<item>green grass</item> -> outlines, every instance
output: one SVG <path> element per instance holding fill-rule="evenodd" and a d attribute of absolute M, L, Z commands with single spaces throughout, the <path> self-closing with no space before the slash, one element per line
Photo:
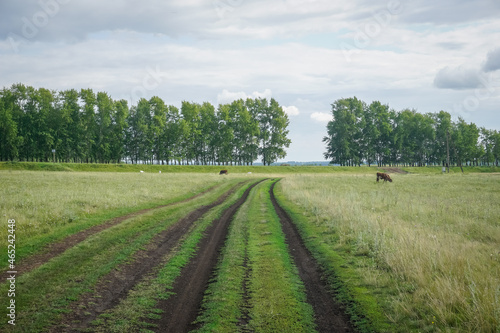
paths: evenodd
<path fill-rule="evenodd" d="M 161 312 L 155 308 L 158 300 L 168 298 L 176 278 L 180 275 L 181 270 L 189 261 L 191 257 L 195 254 L 197 245 L 204 235 L 204 232 L 213 221 L 221 216 L 224 211 L 241 197 L 250 184 L 246 184 L 240 188 L 222 204 L 214 208 L 201 218 L 181 243 L 178 249 L 167 258 L 163 267 L 153 276 L 149 277 L 141 282 L 130 292 L 128 297 L 118 304 L 117 307 L 102 315 L 98 323 L 94 329 L 98 332 L 128 332 L 137 331 L 141 328 L 148 328 L 150 325 L 143 321 L 148 318 L 154 319 L 161 315 Z"/>
<path fill-rule="evenodd" d="M 125 221 L 91 237 L 31 272 L 21 275 L 16 281 L 16 324 L 18 331 L 31 332 L 40 331 L 58 319 L 60 313 L 65 312 L 69 304 L 85 292 L 90 290 L 97 281 L 115 267 L 129 259 L 135 252 L 144 246 L 158 233 L 194 209 L 212 202 L 233 184 L 229 183 L 192 201 L 155 210 L 140 216 Z M 1 296 L 0 301 L 5 304 L 7 292 L 7 283 L 0 284 Z M 0 316 L 5 317 L 6 307 L 1 307 Z M 4 327 L 6 322 L 0 322 Z"/>
<path fill-rule="evenodd" d="M 346 269 L 359 277 L 356 287 L 364 288 L 364 293 L 382 308 L 386 320 L 394 325 L 395 331 L 406 332 L 445 331 L 476 332 L 494 332 L 500 330 L 500 255 L 498 247 L 500 243 L 500 176 L 496 174 L 394 175 L 394 183 L 376 183 L 373 175 L 312 175 L 287 177 L 279 184 L 284 196 L 294 204 L 297 212 L 305 212 L 308 223 L 304 223 L 312 245 L 319 247 L 324 246 L 342 259 Z M 355 280 L 342 278 L 341 283 L 351 284 Z M 330 267 L 338 266 L 332 258 Z M 368 311 L 362 308 L 360 313 Z"/>
<path fill-rule="evenodd" d="M 113 217 L 123 215 L 133 211 L 169 203 L 190 197 L 216 184 L 235 181 L 234 177 L 226 178 L 217 175 L 197 174 L 132 174 L 76 172 L 72 173 L 58 172 L 0 171 L 0 179 L 2 186 L 0 193 L 0 248 L 2 259 L 6 252 L 7 225 L 8 219 L 16 219 L 16 243 L 19 248 L 16 253 L 17 259 L 21 259 L 48 243 L 61 239 L 68 235 L 102 222 Z M 6 260 L 2 260 L 0 266 L 4 267 Z"/>
<path fill-rule="evenodd" d="M 218 175 L 219 171 L 226 168 L 230 174 L 254 173 L 261 174 L 270 174 L 325 173 L 340 173 L 363 174 L 374 173 L 385 168 L 378 168 L 374 166 L 369 167 L 365 165 L 360 167 L 322 166 L 305 165 L 303 166 L 264 166 L 212 165 L 160 165 L 126 164 L 67 163 L 32 162 L 0 162 L 0 171 L 53 171 L 76 172 L 97 172 L 120 173 L 138 173 L 142 171 L 155 174 L 160 172 L 165 173 L 209 173 Z M 431 167 L 400 167 L 401 169 L 411 173 L 427 173 L 438 174 L 442 173 L 442 166 L 433 166 Z M 500 172 L 500 167 L 488 166 L 475 167 L 463 166 L 464 173 L 485 173 Z M 450 173 L 462 173 L 460 167 L 450 167 Z"/>
<path fill-rule="evenodd" d="M 228 238 L 213 282 L 209 287 L 204 300 L 204 314 L 197 320 L 202 326 L 199 332 L 234 332 L 243 329 L 258 332 L 314 332 L 313 312 L 312 307 L 306 302 L 305 291 L 289 253 L 279 220 L 270 201 L 269 192 L 271 180 L 257 186 L 251 193 L 247 201 L 237 214 L 230 229 Z M 246 324 L 240 322 L 246 306 L 249 320 Z M 247 300 L 243 296 L 243 284 L 247 285 Z"/>

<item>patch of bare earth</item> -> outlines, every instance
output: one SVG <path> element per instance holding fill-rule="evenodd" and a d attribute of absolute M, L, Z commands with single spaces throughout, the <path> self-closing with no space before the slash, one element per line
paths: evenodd
<path fill-rule="evenodd" d="M 107 310 L 114 308 L 128 293 L 134 286 L 149 275 L 154 273 L 168 254 L 177 247 L 180 241 L 189 231 L 195 222 L 211 209 L 221 204 L 243 184 L 239 183 L 212 203 L 201 207 L 193 211 L 154 237 L 148 244 L 145 249 L 137 251 L 128 263 L 120 265 L 99 280 L 93 291 L 83 295 L 71 305 L 70 313 L 66 314 L 58 325 L 51 328 L 50 332 L 79 332 L 88 330 L 91 322 Z"/>
<path fill-rule="evenodd" d="M 220 218 L 213 221 L 211 225 L 206 231 L 205 235 L 200 242 L 196 253 L 189 263 L 182 269 L 181 274 L 176 280 L 173 286 L 173 295 L 166 300 L 162 300 L 158 303 L 157 307 L 163 311 L 162 318 L 158 320 L 147 320 L 151 323 L 158 326 L 153 331 L 160 332 L 187 332 L 197 327 L 192 323 L 196 318 L 201 307 L 204 294 L 217 263 L 220 251 L 224 243 L 228 233 L 228 229 L 233 217 L 238 209 L 246 200 L 252 188 L 260 182 L 257 182 L 248 188 L 240 199 L 226 210 L 225 210 Z"/>
<path fill-rule="evenodd" d="M 383 170 L 387 173 L 391 173 L 404 174 L 408 174 L 408 172 L 396 167 L 385 167 L 381 169 Z"/>
<path fill-rule="evenodd" d="M 307 301 L 313 308 L 315 316 L 315 321 L 318 332 L 355 332 L 348 317 L 345 313 L 345 309 L 337 302 L 322 278 L 323 272 L 312 255 L 305 246 L 299 233 L 295 225 L 290 217 L 278 203 L 274 195 L 274 185 L 277 183 L 273 183 L 269 192 L 271 197 L 271 200 L 276 212 L 280 219 L 285 236 L 289 251 L 299 272 L 299 275 L 304 284 L 306 291 Z"/>
<path fill-rule="evenodd" d="M 39 253 L 27 258 L 16 265 L 18 276 L 28 272 L 40 266 L 69 249 L 84 241 L 91 236 L 119 224 L 128 219 L 150 212 L 150 211 L 166 207 L 173 205 L 187 202 L 195 199 L 219 186 L 216 185 L 206 190 L 186 199 L 171 203 L 137 211 L 105 221 L 104 223 L 94 226 L 69 236 L 58 242 L 55 242 L 48 245 Z"/>

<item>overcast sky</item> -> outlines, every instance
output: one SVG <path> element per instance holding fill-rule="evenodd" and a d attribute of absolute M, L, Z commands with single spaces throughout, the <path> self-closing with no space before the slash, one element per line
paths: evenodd
<path fill-rule="evenodd" d="M 323 142 L 332 104 L 337 99 L 355 96 L 368 103 L 378 100 L 396 110 L 411 108 L 423 113 L 445 110 L 456 120 L 459 116 L 482 127 L 500 130 L 500 0 L 389 0 L 379 1 L 357 0 L 345 1 L 323 0 L 195 0 L 170 1 L 150 0 L 142 1 L 120 0 L 107 1 L 87 0 L 0 0 L 0 88 L 19 83 L 56 90 L 90 88 L 108 93 L 115 99 L 125 98 L 135 105 L 141 97 L 159 96 L 167 103 L 179 107 L 183 100 L 200 103 L 207 101 L 216 106 L 240 98 L 273 97 L 284 107 L 290 118 L 289 136 L 292 141 L 285 161 L 321 161 L 325 150 Z"/>

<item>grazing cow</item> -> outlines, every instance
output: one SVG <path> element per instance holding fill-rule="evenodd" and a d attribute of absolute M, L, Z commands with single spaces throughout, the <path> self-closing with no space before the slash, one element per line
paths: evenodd
<path fill-rule="evenodd" d="M 220 175 L 224 175 L 222 174 L 227 175 L 228 173 L 228 171 L 226 170 L 221 170 L 219 174 Z"/>
<path fill-rule="evenodd" d="M 377 172 L 377 182 L 379 182 L 379 179 L 383 179 L 385 183 L 387 181 L 392 182 L 392 180 L 388 174 L 384 173 Z"/>

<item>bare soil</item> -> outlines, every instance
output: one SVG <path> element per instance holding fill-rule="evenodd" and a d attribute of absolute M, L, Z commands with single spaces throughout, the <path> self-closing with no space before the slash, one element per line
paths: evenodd
<path fill-rule="evenodd" d="M 196 221 L 212 208 L 223 203 L 242 184 L 238 184 L 209 205 L 198 208 L 156 236 L 145 249 L 137 252 L 128 263 L 120 265 L 100 280 L 92 292 L 85 294 L 71 306 L 69 314 L 65 315 L 61 323 L 51 328 L 50 332 L 79 332 L 92 330 L 91 322 L 104 312 L 116 306 L 138 282 L 146 278 L 154 275 L 165 262 L 169 255 L 179 244 L 181 239 L 189 232 Z M 158 301 L 157 307 L 163 311 L 161 319 L 144 319 L 155 326 L 153 330 L 157 332 L 186 332 L 198 328 L 193 323 L 199 314 L 204 294 L 215 269 L 222 248 L 226 240 L 230 223 L 240 206 L 246 201 L 251 189 L 260 182 L 256 182 L 247 189 L 239 200 L 224 211 L 221 217 L 213 221 L 200 241 L 196 252 L 174 283 L 171 296 L 167 299 Z M 314 309 L 318 332 L 354 332 L 343 307 L 336 302 L 333 294 L 322 279 L 322 270 L 304 244 L 296 227 L 290 217 L 279 205 L 274 196 L 274 183 L 270 191 L 271 200 L 282 224 L 289 249 L 306 289 L 307 299 Z M 250 318 L 241 318 L 245 321 Z"/>
<path fill-rule="evenodd" d="M 348 317 L 345 313 L 345 309 L 336 301 L 334 296 L 322 278 L 323 272 L 312 255 L 306 247 L 295 225 L 290 217 L 278 203 L 274 195 L 274 187 L 276 183 L 273 183 L 269 192 L 273 206 L 280 219 L 282 225 L 282 229 L 285 235 L 290 254 L 293 258 L 294 262 L 298 269 L 299 275 L 305 286 L 307 298 L 307 302 L 312 306 L 315 314 L 316 329 L 320 332 L 355 332 Z"/>
<path fill-rule="evenodd" d="M 149 242 L 146 248 L 135 253 L 129 262 L 114 269 L 100 280 L 94 288 L 94 291 L 84 295 L 77 301 L 71 305 L 70 313 L 64 316 L 60 324 L 52 328 L 50 332 L 79 332 L 88 330 L 90 323 L 105 311 L 114 307 L 123 299 L 134 286 L 149 274 L 153 273 L 157 267 L 161 264 L 163 259 L 177 246 L 182 238 L 190 229 L 196 221 L 212 208 L 223 203 L 243 183 L 239 183 L 221 196 L 215 201 L 209 205 L 203 206 L 193 211 L 177 222 L 176 223 L 157 235 Z"/>
<path fill-rule="evenodd" d="M 385 167 L 381 169 L 389 173 L 406 174 L 408 174 L 408 172 L 401 169 L 397 167 Z"/>
<path fill-rule="evenodd" d="M 192 323 L 196 318 L 201 307 L 203 296 L 213 272 L 216 266 L 221 249 L 227 237 L 229 226 L 237 210 L 246 200 L 252 188 L 260 182 L 257 182 L 250 186 L 239 200 L 228 208 L 219 219 L 214 220 L 209 228 L 207 229 L 204 237 L 200 242 L 197 252 L 188 265 L 183 268 L 180 275 L 175 282 L 172 291 L 174 294 L 167 299 L 159 302 L 157 306 L 163 311 L 162 318 L 157 321 L 150 320 L 151 324 L 159 325 L 153 330 L 157 332 L 187 332 L 197 327 Z"/>
<path fill-rule="evenodd" d="M 44 264 L 53 258 L 61 254 L 67 250 L 84 241 L 91 236 L 121 223 L 126 220 L 146 213 L 158 209 L 177 204 L 188 202 L 214 189 L 218 184 L 202 192 L 183 200 L 171 203 L 137 211 L 121 216 L 109 220 L 69 236 L 58 242 L 52 243 L 48 245 L 39 253 L 27 258 L 16 265 L 17 271 L 17 277 L 32 270 Z"/>

